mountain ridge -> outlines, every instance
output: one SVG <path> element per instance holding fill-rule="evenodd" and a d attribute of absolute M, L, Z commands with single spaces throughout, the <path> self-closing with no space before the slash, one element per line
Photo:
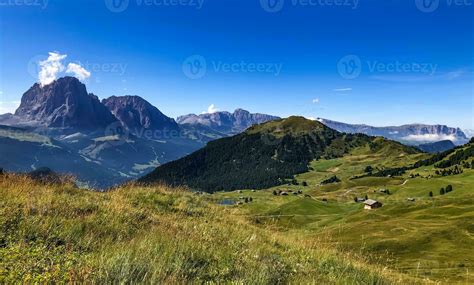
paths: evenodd
<path fill-rule="evenodd" d="M 139 133 L 141 130 L 166 131 L 178 131 L 179 127 L 175 120 L 164 115 L 158 108 L 139 96 L 126 95 L 124 96 L 112 96 L 101 101 L 122 124 L 122 125 L 135 134 Z"/>
<path fill-rule="evenodd" d="M 239 133 L 256 124 L 264 123 L 271 120 L 280 119 L 279 117 L 260 113 L 251 113 L 248 111 L 238 108 L 232 113 L 225 111 L 198 115 L 194 114 L 190 114 L 178 117 L 177 122 L 181 125 L 204 126 L 218 132 L 224 133 L 228 135 L 234 135 Z"/>
<path fill-rule="evenodd" d="M 376 136 L 381 136 L 407 144 L 416 145 L 446 140 L 451 140 L 457 145 L 465 144 L 469 140 L 464 132 L 459 128 L 454 128 L 443 125 L 413 124 L 407 124 L 399 126 L 394 126 L 376 127 L 364 124 L 351 124 L 320 118 L 316 119 L 329 127 L 341 132 L 350 133 L 361 133 Z"/>

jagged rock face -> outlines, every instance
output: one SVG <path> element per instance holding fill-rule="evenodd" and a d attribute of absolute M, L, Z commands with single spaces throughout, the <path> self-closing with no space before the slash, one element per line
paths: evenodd
<path fill-rule="evenodd" d="M 193 114 L 178 117 L 178 124 L 198 125 L 202 125 L 227 134 L 237 134 L 256 124 L 259 124 L 278 119 L 278 117 L 262 114 L 252 114 L 246 110 L 238 109 L 233 112 L 235 113 L 223 112 L 219 112 L 208 114 L 197 115 Z"/>
<path fill-rule="evenodd" d="M 48 127 L 57 128 L 72 128 L 84 130 L 95 130 L 102 129 L 117 121 L 110 111 L 103 105 L 100 102 L 97 96 L 87 93 L 86 86 L 77 79 L 73 77 L 65 77 L 57 80 L 50 84 L 45 86 L 41 86 L 37 83 L 33 86 L 23 95 L 20 106 L 15 112 L 15 116 L 19 117 L 24 121 L 34 121 Z"/>
<path fill-rule="evenodd" d="M 116 117 L 123 125 L 133 133 L 137 133 L 143 130 L 155 130 L 166 131 L 179 130 L 179 127 L 175 120 L 164 115 L 161 111 L 139 96 L 121 96 L 119 97 L 113 96 L 102 101 L 102 102 Z"/>
<path fill-rule="evenodd" d="M 414 124 L 399 126 L 376 127 L 365 125 L 359 125 L 349 124 L 323 119 L 317 119 L 327 126 L 338 131 L 348 133 L 361 133 L 374 136 L 381 136 L 402 142 L 416 145 L 425 143 L 429 143 L 446 140 L 450 140 L 456 144 L 460 145 L 465 143 L 469 140 L 462 130 L 458 128 L 454 128 L 443 125 L 434 125 Z"/>

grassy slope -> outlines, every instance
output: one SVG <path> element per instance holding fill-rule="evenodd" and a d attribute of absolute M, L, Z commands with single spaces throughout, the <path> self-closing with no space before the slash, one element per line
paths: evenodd
<path fill-rule="evenodd" d="M 121 283 L 198 282 L 211 281 L 220 283 L 230 281 L 248 284 L 305 283 L 374 284 L 414 284 L 415 280 L 382 267 L 367 264 L 364 257 L 354 253 L 340 251 L 333 245 L 325 246 L 321 238 L 314 236 L 303 237 L 298 233 L 274 231 L 272 225 L 255 224 L 241 213 L 239 208 L 218 206 L 207 202 L 209 196 L 202 196 L 166 187 L 145 188 L 126 186 L 107 193 L 88 192 L 68 186 L 51 186 L 38 185 L 23 177 L 8 175 L 0 177 L 0 283 L 47 283 L 56 282 Z"/>
<path fill-rule="evenodd" d="M 319 238 L 330 237 L 327 244 L 338 244 L 350 251 L 362 252 L 372 256 L 387 255 L 388 261 L 387 266 L 411 275 L 449 283 L 457 282 L 464 284 L 474 280 L 474 227 L 472 223 L 474 216 L 474 170 L 467 170 L 461 175 L 445 177 L 436 177 L 432 166 L 420 168 L 407 173 L 404 177 L 390 178 L 379 178 L 371 177 L 354 180 L 348 178 L 362 174 L 367 165 L 389 167 L 408 165 L 420 159 L 425 158 L 425 154 L 400 155 L 396 144 L 373 152 L 366 148 L 356 149 L 349 155 L 339 159 L 312 161 L 313 171 L 296 176 L 300 182 L 306 181 L 310 186 L 282 186 L 259 192 L 221 193 L 214 195 L 213 199 L 235 199 L 239 196 L 253 196 L 253 202 L 240 207 L 240 211 L 252 218 L 270 225 L 281 231 L 300 234 L 306 238 Z M 366 196 L 382 201 L 385 205 L 380 209 L 372 211 L 363 211 L 363 205 L 352 202 L 354 197 Z M 304 194 L 311 194 L 311 199 L 300 196 L 274 196 L 271 191 L 276 190 L 292 190 L 303 189 Z M 320 181 L 336 174 L 343 182 L 335 184 L 319 186 Z M 455 190 L 443 196 L 439 196 L 439 188 L 452 184 Z M 381 188 L 389 188 L 391 195 L 380 194 L 376 191 Z M 411 173 L 419 173 L 422 177 L 409 179 Z M 427 196 L 431 190 L 435 194 L 434 199 Z M 408 197 L 416 198 L 415 202 L 406 201 Z M 328 203 L 321 202 L 323 198 L 328 199 Z M 376 258 L 373 263 L 381 263 Z M 435 178 L 428 179 L 432 174 Z"/>

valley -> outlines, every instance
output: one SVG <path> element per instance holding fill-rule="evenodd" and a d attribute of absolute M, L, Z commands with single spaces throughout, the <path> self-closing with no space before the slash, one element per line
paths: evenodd
<path fill-rule="evenodd" d="M 91 281 L 101 283 L 127 282 L 134 283 L 178 282 L 309 283 L 319 282 L 335 284 L 468 284 L 473 279 L 474 249 L 473 229 L 474 197 L 473 141 L 438 155 L 429 154 L 380 137 L 341 134 L 317 122 L 298 117 L 291 117 L 255 126 L 237 136 L 221 139 L 182 159 L 160 166 L 150 175 L 138 181 L 121 185 L 103 193 L 78 189 L 73 183 L 59 184 L 7 172 L 0 174 L 0 193 L 2 197 L 0 225 L 3 229 L 0 240 L 0 283 L 37 281 L 42 283 Z M 458 167 L 458 172 L 446 175 L 440 170 Z M 233 150 L 235 146 L 253 151 L 249 154 Z M 273 175 L 264 177 L 262 170 Z"/>
<path fill-rule="evenodd" d="M 340 159 L 313 161 L 311 165 L 312 171 L 295 176 L 299 185 L 287 185 L 275 187 L 262 191 L 245 190 L 228 193 L 216 193 L 208 198 L 213 201 L 227 200 L 236 202 L 241 201 L 240 197 L 252 197 L 252 202 L 234 206 L 239 215 L 245 216 L 254 223 L 261 224 L 281 232 L 298 235 L 302 239 L 323 239 L 325 244 L 364 254 L 375 264 L 383 263 L 389 268 L 423 279 L 427 279 L 448 284 L 468 284 L 473 277 L 471 269 L 474 263 L 473 217 L 474 193 L 474 169 L 466 169 L 463 174 L 446 177 L 436 176 L 434 167 L 424 167 L 413 170 L 400 177 L 374 177 L 352 180 L 350 178 L 363 172 L 367 165 L 390 167 L 412 163 L 426 155 L 420 154 L 407 156 L 391 155 L 380 153 L 368 154 L 367 150 L 357 149 L 350 155 Z M 381 202 L 383 205 L 380 209 L 364 210 L 364 204 L 354 202 L 355 197 L 367 197 Z M 329 185 L 320 185 L 321 181 L 336 174 L 343 182 Z M 447 194 L 441 195 L 439 190 L 451 184 L 455 190 Z M 274 195 L 275 190 L 287 192 L 288 196 Z M 379 189 L 388 189 L 390 194 L 381 193 Z M 300 189 L 302 194 L 294 195 Z M 428 196 L 431 191 L 435 197 Z M 412 178 L 417 174 L 421 176 Z"/>

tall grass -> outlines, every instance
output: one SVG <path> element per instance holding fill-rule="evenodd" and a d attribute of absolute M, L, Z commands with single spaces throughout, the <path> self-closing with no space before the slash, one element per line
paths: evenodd
<path fill-rule="evenodd" d="M 38 184 L 23 176 L 8 174 L 0 177 L 0 283 L 119 283 L 123 284 L 142 283 L 222 283 L 269 284 L 289 283 L 338 284 L 411 284 L 416 282 L 403 274 L 389 271 L 382 266 L 367 265 L 364 257 L 325 246 L 323 242 L 306 237 L 274 231 L 261 225 L 256 225 L 244 217 L 231 215 L 232 209 L 210 204 L 200 197 L 182 189 L 172 189 L 162 186 L 147 188 L 131 184 L 106 193 L 91 192 L 75 188 L 71 185 L 50 185 Z"/>

